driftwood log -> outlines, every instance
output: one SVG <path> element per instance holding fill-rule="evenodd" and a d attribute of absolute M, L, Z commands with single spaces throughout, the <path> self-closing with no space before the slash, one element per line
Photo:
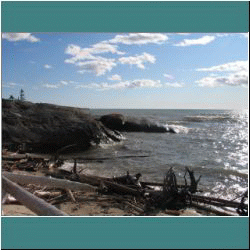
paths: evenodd
<path fill-rule="evenodd" d="M 98 191 L 104 194 L 110 193 L 113 195 L 118 194 L 124 197 L 123 203 L 133 208 L 142 214 L 147 214 L 155 209 L 181 209 L 188 206 L 197 207 L 209 211 L 218 215 L 234 215 L 238 213 L 240 215 L 248 215 L 248 205 L 244 203 L 248 195 L 248 191 L 246 191 L 242 197 L 240 202 L 212 197 L 202 196 L 194 193 L 202 191 L 197 189 L 201 176 L 197 180 L 194 176 L 194 172 L 186 167 L 184 177 L 185 185 L 178 185 L 176 176 L 172 168 L 168 170 L 164 178 L 163 183 L 145 182 L 138 182 L 141 175 L 140 173 L 133 176 L 128 173 L 126 175 L 111 178 L 82 174 L 81 171 L 77 171 L 77 159 L 74 159 L 74 165 L 71 171 L 58 168 L 49 169 L 45 169 L 50 177 L 33 176 L 21 174 L 16 174 L 8 172 L 3 172 L 3 176 L 17 183 L 25 185 L 29 184 L 33 184 L 50 188 L 60 189 L 64 190 L 64 194 L 51 198 L 50 202 L 56 203 L 65 201 L 66 198 L 76 203 L 76 199 L 71 191 Z M 133 204 L 132 199 L 140 201 L 140 205 Z M 126 201 L 126 195 L 130 196 L 131 201 Z M 233 208 L 236 212 L 230 211 L 225 211 L 229 208 Z M 187 182 L 186 177 L 187 173 L 189 177 L 189 183 Z M 159 186 L 158 190 L 154 189 L 153 186 Z"/>
<path fill-rule="evenodd" d="M 20 184 L 33 184 L 45 186 L 49 187 L 54 188 L 68 189 L 78 191 L 89 191 L 93 192 L 97 190 L 97 188 L 92 186 L 88 184 L 80 183 L 72 181 L 53 178 L 47 177 L 33 176 L 20 174 L 16 174 L 7 172 L 3 172 L 3 176 L 6 177 L 11 180 Z"/>
<path fill-rule="evenodd" d="M 45 216 L 65 216 L 68 215 L 55 207 L 49 204 L 43 200 L 37 197 L 24 189 L 4 176 L 2 176 L 2 187 L 6 192 L 10 194 L 32 211 L 38 215 Z"/>

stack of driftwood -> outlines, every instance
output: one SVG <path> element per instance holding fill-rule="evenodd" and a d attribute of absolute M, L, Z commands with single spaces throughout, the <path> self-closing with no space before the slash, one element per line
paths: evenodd
<path fill-rule="evenodd" d="M 74 164 L 69 172 L 59 167 L 63 165 L 63 160 L 53 159 L 54 160 L 46 159 L 29 154 L 9 154 L 5 153 L 2 157 L 2 164 L 3 168 L 2 177 L 2 203 L 12 202 L 7 193 L 15 198 L 13 202 L 20 202 L 28 208 L 38 215 L 53 216 L 63 216 L 67 215 L 59 209 L 55 207 L 55 204 L 70 200 L 77 203 L 79 193 L 93 192 L 97 193 L 101 196 L 110 195 L 120 202 L 134 210 L 139 215 L 152 215 L 157 210 L 168 211 L 172 215 L 179 215 L 178 211 L 183 208 L 192 207 L 208 212 L 212 215 L 237 215 L 248 216 L 248 205 L 245 203 L 248 196 L 248 191 L 246 191 L 239 202 L 199 195 L 202 191 L 198 189 L 198 184 L 201 178 L 196 179 L 192 170 L 186 168 L 184 176 L 185 185 L 178 185 L 176 176 L 172 167 L 168 170 L 162 183 L 146 182 L 140 181 L 141 174 L 131 175 L 127 171 L 127 175 L 109 178 L 84 174 L 77 170 L 77 159 L 74 159 Z M 34 175 L 34 173 L 40 173 L 40 175 Z M 189 181 L 186 180 L 188 175 Z"/>

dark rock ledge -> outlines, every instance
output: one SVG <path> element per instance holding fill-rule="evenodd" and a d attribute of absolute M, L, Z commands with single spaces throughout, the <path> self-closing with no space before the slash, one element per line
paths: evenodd
<path fill-rule="evenodd" d="M 85 150 L 89 148 L 94 144 L 107 143 L 121 140 L 119 133 L 112 131 L 104 126 L 101 122 L 94 119 L 89 113 L 88 109 L 74 108 L 42 103 L 36 103 L 16 101 L 11 101 L 2 99 L 2 141 L 3 145 L 13 145 L 13 147 L 17 147 L 19 145 L 25 145 L 26 151 L 39 152 L 47 152 L 51 153 L 70 145 L 75 145 L 78 149 Z"/>

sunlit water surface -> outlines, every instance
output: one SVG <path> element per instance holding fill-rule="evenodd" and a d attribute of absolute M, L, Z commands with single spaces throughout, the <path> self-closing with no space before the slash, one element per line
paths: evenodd
<path fill-rule="evenodd" d="M 132 175 L 141 172 L 143 181 L 153 181 L 162 182 L 165 175 L 169 168 L 173 167 L 178 179 L 178 183 L 184 183 L 185 166 L 193 170 L 197 178 L 202 175 L 199 186 L 204 191 L 204 195 L 211 195 L 218 197 L 230 199 L 234 199 L 240 196 L 248 187 L 248 110 L 241 111 L 209 110 L 91 110 L 91 115 L 98 116 L 115 112 L 151 121 L 166 126 L 171 127 L 177 132 L 176 134 L 166 133 L 123 133 L 125 139 L 120 143 L 108 145 L 102 145 L 83 153 L 77 155 L 81 157 L 107 158 L 99 162 L 96 161 L 79 164 L 85 173 L 107 176 L 117 176 L 126 174 L 128 169 Z M 133 156 L 124 159 L 123 156 Z M 145 155 L 149 157 L 137 157 Z"/>

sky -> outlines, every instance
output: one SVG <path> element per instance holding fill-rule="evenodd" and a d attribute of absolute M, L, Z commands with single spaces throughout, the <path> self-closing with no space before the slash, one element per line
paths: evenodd
<path fill-rule="evenodd" d="M 24 89 L 25 100 L 37 103 L 41 102 L 69 106 L 97 109 L 195 109 L 248 109 L 248 33 L 242 33 L 2 33 L 2 97 L 8 99 L 11 95 L 18 99 L 21 89 Z"/>

